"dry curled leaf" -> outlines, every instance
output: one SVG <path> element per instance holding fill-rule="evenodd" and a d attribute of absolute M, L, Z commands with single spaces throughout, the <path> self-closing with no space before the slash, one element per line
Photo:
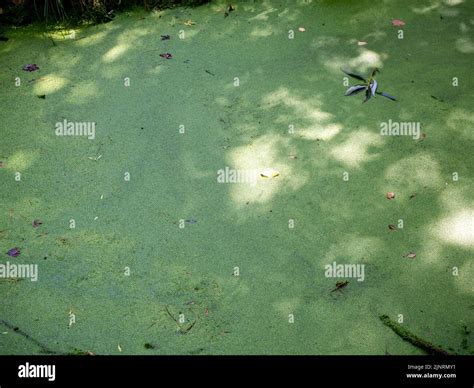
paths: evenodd
<path fill-rule="evenodd" d="M 266 168 L 268 169 L 265 169 L 260 172 L 260 176 L 263 178 L 274 178 L 280 175 L 279 171 L 276 170 L 271 168 Z"/>
<path fill-rule="evenodd" d="M 395 225 L 391 224 L 389 225 L 388 226 L 389 230 L 394 231 L 398 230 L 397 229 L 397 227 Z"/>
<path fill-rule="evenodd" d="M 407 253 L 404 257 L 410 258 L 414 258 L 416 257 L 416 253 L 414 252 L 411 252 Z"/>
<path fill-rule="evenodd" d="M 387 192 L 386 197 L 387 199 L 391 200 L 395 198 L 395 193 L 393 192 Z"/>
<path fill-rule="evenodd" d="M 32 225 L 35 229 L 36 228 L 40 227 L 43 223 L 41 220 L 37 219 L 35 219 L 34 221 L 33 219 Z"/>

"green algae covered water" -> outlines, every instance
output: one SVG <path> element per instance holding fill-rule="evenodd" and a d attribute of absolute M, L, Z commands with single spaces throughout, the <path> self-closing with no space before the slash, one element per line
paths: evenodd
<path fill-rule="evenodd" d="M 473 4 L 466 1 L 355 1 L 265 1 L 236 2 L 234 11 L 224 18 L 225 2 L 215 2 L 193 9 L 180 8 L 150 13 L 136 11 L 119 14 L 111 23 L 49 33 L 37 26 L 5 30 L 6 42 L 0 42 L 0 183 L 0 275 L 0 354 L 78 353 L 113 354 L 424 354 L 420 349 L 401 339 L 378 318 L 384 314 L 426 341 L 456 354 L 473 353 L 474 294 L 472 174 Z M 364 95 L 344 97 L 347 88 L 359 82 L 343 74 L 341 67 L 367 77 L 376 66 L 378 89 L 396 97 L 395 102 L 378 95 L 363 104 Z M 22 71 L 24 64 L 37 64 L 39 71 Z M 16 246 L 21 252 L 16 258 L 6 253 Z"/>

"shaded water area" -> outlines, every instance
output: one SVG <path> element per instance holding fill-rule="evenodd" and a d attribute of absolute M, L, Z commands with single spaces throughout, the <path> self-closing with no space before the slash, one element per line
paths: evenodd
<path fill-rule="evenodd" d="M 472 111 L 473 3 L 458 1 L 326 1 L 282 1 L 236 2 L 234 11 L 224 18 L 225 2 L 146 13 L 139 10 L 119 14 L 109 23 L 46 34 L 39 25 L 6 30 L 7 42 L 0 42 L 0 183 L 0 263 L 38 264 L 38 281 L 0 279 L 0 354 L 24 354 L 88 352 L 106 354 L 425 354 L 422 350 L 401 339 L 378 319 L 385 314 L 425 340 L 459 354 L 472 354 L 474 310 L 472 135 L 474 115 Z M 358 81 L 346 79 L 341 67 L 367 76 L 376 66 L 379 89 L 398 98 L 395 102 L 378 95 L 363 104 L 364 96 L 344 97 L 345 90 Z M 364 267 L 364 277 L 327 277 L 327 266 L 337 263 Z M 58 129 L 67 122 L 95 123 L 93 135 L 57 136 Z M 382 135 L 382 126 L 413 122 L 413 136 Z M 242 174 L 252 170 L 257 180 L 233 183 L 232 173 L 219 183 L 219 171 L 227 168 Z M 22 71 L 24 64 L 37 64 L 39 71 Z M 18 246 L 21 255 L 12 258 L 5 253 Z M 340 280 L 348 280 L 347 286 L 333 291 Z M 401 19 L 405 26 L 393 26 L 392 19 Z M 170 60 L 159 56 L 170 52 Z M 43 224 L 31 226 L 36 218 Z"/>

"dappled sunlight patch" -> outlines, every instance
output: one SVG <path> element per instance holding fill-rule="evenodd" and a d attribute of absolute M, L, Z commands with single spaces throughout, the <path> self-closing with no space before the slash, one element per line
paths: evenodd
<path fill-rule="evenodd" d="M 230 185 L 230 195 L 232 200 L 235 204 L 244 205 L 248 202 L 266 203 L 277 193 L 285 187 L 295 190 L 305 184 L 308 178 L 306 173 L 299 171 L 296 173 L 286 159 L 279 157 L 282 146 L 285 150 L 288 146 L 288 140 L 275 135 L 265 135 L 260 138 L 250 145 L 244 145 L 233 150 L 230 154 L 228 159 L 230 164 L 229 167 L 237 171 L 248 172 L 252 174 L 252 178 L 245 182 L 239 183 L 234 183 Z M 279 172 L 271 175 L 265 178 L 265 171 Z"/>
<path fill-rule="evenodd" d="M 360 70 L 358 71 L 366 72 L 375 67 L 381 68 L 383 65 L 383 60 L 387 59 L 388 55 L 383 53 L 381 54 L 377 53 L 377 52 L 365 49 L 359 49 L 359 55 L 349 61 L 349 66 L 352 68 Z"/>
<path fill-rule="evenodd" d="M 387 169 L 385 173 L 385 177 L 388 182 L 396 182 L 395 188 L 398 188 L 406 193 L 411 192 L 415 192 L 423 187 L 438 188 L 443 184 L 442 174 L 438 163 L 432 156 L 426 153 L 422 153 L 410 156 L 393 163 Z"/>
<path fill-rule="evenodd" d="M 77 38 L 78 30 L 70 29 L 71 30 L 65 29 L 60 29 L 62 30 L 51 31 L 46 34 L 49 38 L 54 39 L 54 41 L 67 40 L 73 40 Z"/>
<path fill-rule="evenodd" d="M 362 47 L 358 49 L 359 55 L 351 59 L 340 57 L 333 57 L 325 61 L 325 66 L 329 69 L 335 72 L 340 72 L 340 69 L 343 68 L 356 70 L 361 73 L 366 73 L 375 67 L 382 68 L 383 66 L 383 61 L 387 59 L 388 55 L 384 53 L 380 54 L 374 51 L 369 50 Z"/>
<path fill-rule="evenodd" d="M 464 109 L 457 108 L 451 112 L 446 120 L 446 124 L 450 129 L 460 131 L 462 135 L 468 138 L 474 138 L 473 132 L 471 128 L 474 124 L 474 113 Z"/>
<path fill-rule="evenodd" d="M 275 8 L 270 8 L 260 13 L 253 17 L 248 19 L 250 21 L 267 21 L 269 17 L 270 14 L 277 11 L 277 9 Z"/>
<path fill-rule="evenodd" d="M 441 240 L 447 243 L 469 247 L 474 247 L 474 209 L 464 209 L 448 216 L 439 222 L 435 229 L 437 237 Z"/>
<path fill-rule="evenodd" d="M 443 3 L 449 6 L 454 6 L 464 3 L 465 0 L 443 0 Z"/>
<path fill-rule="evenodd" d="M 330 124 L 326 126 L 318 126 L 307 128 L 301 129 L 297 132 L 300 137 L 306 140 L 313 140 L 311 141 L 320 140 L 330 140 L 340 132 L 343 126 L 339 124 Z"/>
<path fill-rule="evenodd" d="M 295 135 L 306 140 L 316 141 L 317 140 L 329 140 L 336 136 L 342 130 L 342 125 L 338 123 L 332 123 L 328 122 L 334 117 L 331 113 L 324 111 L 320 108 L 322 102 L 316 97 L 306 99 L 292 93 L 284 86 L 266 95 L 263 99 L 263 104 L 269 109 L 284 106 L 291 110 L 291 113 L 281 113 L 275 118 L 275 122 L 287 126 L 291 126 L 292 118 L 296 116 L 309 123 L 304 127 L 293 125 Z"/>
<path fill-rule="evenodd" d="M 198 35 L 201 31 L 197 29 L 187 29 L 185 32 L 186 39 L 180 40 L 184 43 L 190 44 L 194 44 L 193 43 L 191 39 Z"/>
<path fill-rule="evenodd" d="M 64 52 L 56 51 L 52 51 L 49 55 L 50 62 L 54 63 L 61 64 L 60 71 L 58 68 L 58 73 L 60 72 L 63 76 L 69 71 L 79 65 L 80 66 L 81 59 L 80 56 L 74 55 L 68 55 L 66 56 Z"/>
<path fill-rule="evenodd" d="M 411 7 L 411 9 L 414 13 L 419 14 L 425 14 L 435 10 L 441 6 L 441 2 L 438 0 L 432 0 L 430 5 L 418 7 Z"/>
<path fill-rule="evenodd" d="M 39 95 L 44 94 L 51 94 L 60 90 L 66 85 L 68 84 L 68 80 L 62 77 L 53 74 L 49 74 L 38 79 L 34 86 L 34 90 L 35 94 Z"/>
<path fill-rule="evenodd" d="M 279 301 L 273 303 L 273 307 L 277 312 L 281 314 L 286 318 L 287 318 L 289 313 L 294 313 L 295 311 L 299 306 L 301 302 L 300 303 L 300 298 L 294 297 L 292 298 L 286 298 Z"/>
<path fill-rule="evenodd" d="M 383 249 L 384 245 L 379 238 L 352 234 L 351 235 L 341 236 L 340 234 L 336 237 L 339 241 L 331 245 L 324 257 L 319 264 L 322 272 L 324 270 L 324 266 L 332 263 L 335 261 L 339 264 L 350 264 L 365 263 L 373 261 L 377 261 L 377 254 Z"/>
<path fill-rule="evenodd" d="M 362 37 L 362 40 L 377 41 L 384 39 L 387 37 L 387 32 L 378 30 L 367 34 Z"/>
<path fill-rule="evenodd" d="M 227 92 L 232 91 L 230 90 L 235 91 L 237 81 L 239 86 L 244 86 L 248 85 L 249 81 L 251 78 L 251 74 L 254 75 L 254 74 L 248 71 L 243 74 L 241 74 L 237 77 L 231 78 L 225 83 L 224 88 Z"/>
<path fill-rule="evenodd" d="M 148 71 L 147 73 L 154 75 L 160 74 L 163 70 L 165 68 L 159 64 L 157 64 L 149 70 Z"/>
<path fill-rule="evenodd" d="M 440 194 L 439 199 L 442 205 L 446 210 L 447 216 L 437 222 L 427 225 L 426 234 L 432 236 L 432 238 L 427 239 L 424 249 L 430 251 L 430 256 L 441 257 L 443 244 L 459 245 L 461 247 L 471 247 L 474 243 L 474 211 L 471 207 L 471 193 L 468 188 L 455 187 L 454 184 L 446 187 Z M 426 255 L 421 255 L 422 259 Z"/>
<path fill-rule="evenodd" d="M 443 259 L 443 254 L 444 248 L 443 244 L 438 241 L 434 238 L 425 238 L 420 240 L 421 245 L 422 244 L 421 248 L 417 250 L 416 254 L 416 258 L 411 259 L 407 256 L 408 252 L 404 253 L 404 257 L 400 259 L 407 261 L 408 260 L 413 260 L 418 261 L 430 266 L 433 269 L 435 265 L 439 268 L 444 268 L 445 262 Z M 432 235 L 430 229 L 431 225 L 428 225 L 428 232 L 424 235 L 428 236 Z"/>
<path fill-rule="evenodd" d="M 22 171 L 28 169 L 33 163 L 38 156 L 38 151 L 18 151 L 12 155 L 8 160 L 7 168 L 14 171 Z"/>
<path fill-rule="evenodd" d="M 300 15 L 301 14 L 299 10 L 290 10 L 290 8 L 285 8 L 283 11 L 278 14 L 278 17 L 282 17 L 287 18 L 285 19 L 289 21 L 293 21 L 297 20 Z"/>
<path fill-rule="evenodd" d="M 464 264 L 459 267 L 459 272 L 458 276 L 454 277 L 454 283 L 457 289 L 464 293 L 470 294 L 471 296 L 474 295 L 474 281 L 473 283 L 474 275 L 474 262 L 471 260 L 467 260 Z"/>
<path fill-rule="evenodd" d="M 119 44 L 114 47 L 105 53 L 102 57 L 103 62 L 109 63 L 114 61 L 122 56 L 128 50 L 129 46 L 128 44 Z"/>
<path fill-rule="evenodd" d="M 456 40 L 456 49 L 462 53 L 469 54 L 470 54 L 474 53 L 474 43 L 470 38 L 466 37 L 461 37 Z"/>
<path fill-rule="evenodd" d="M 86 47 L 93 45 L 99 44 L 100 43 L 107 37 L 110 32 L 111 31 L 101 31 L 84 37 L 80 39 L 75 40 L 74 42 L 77 46 Z"/>
<path fill-rule="evenodd" d="M 91 98 L 98 96 L 99 92 L 96 82 L 92 81 L 84 81 L 84 82 L 76 84 L 74 88 L 72 88 L 70 93 L 68 97 L 68 102 L 73 103 L 81 103 L 81 104 L 89 102 Z"/>
<path fill-rule="evenodd" d="M 459 15 L 459 10 L 453 7 L 463 4 L 465 0 L 431 0 L 430 5 L 422 6 L 415 6 L 410 8 L 414 13 L 422 15 L 428 14 L 434 11 L 438 11 L 440 15 L 448 17 L 453 17 Z"/>
<path fill-rule="evenodd" d="M 318 49 L 326 47 L 336 46 L 340 44 L 340 38 L 332 36 L 326 36 L 322 35 L 324 36 L 319 36 L 313 39 L 310 45 L 310 47 L 314 49 Z"/>
<path fill-rule="evenodd" d="M 230 106 L 231 104 L 230 100 L 226 97 L 222 96 L 219 96 L 214 99 L 215 103 L 222 107 L 226 106 Z"/>
<path fill-rule="evenodd" d="M 440 194 L 439 198 L 445 208 L 450 212 L 459 212 L 465 209 L 470 207 L 472 202 L 472 193 L 467 185 L 462 187 L 458 186 L 456 182 L 449 182 L 444 189 Z"/>
<path fill-rule="evenodd" d="M 263 102 L 267 108 L 274 108 L 283 105 L 289 108 L 293 109 L 292 116 L 296 115 L 302 118 L 321 125 L 321 121 L 326 121 L 332 118 L 332 114 L 324 111 L 319 108 L 320 103 L 319 99 L 314 98 L 312 99 L 304 99 L 292 93 L 285 87 L 280 87 L 280 88 L 264 97 Z M 281 122 L 290 123 L 289 116 L 281 114 L 276 118 L 275 122 Z"/>
<path fill-rule="evenodd" d="M 444 17 L 453 17 L 458 16 L 460 12 L 459 9 L 451 8 L 443 8 L 445 9 L 440 9 L 440 14 Z"/>
<path fill-rule="evenodd" d="M 141 41 L 141 37 L 145 37 L 151 33 L 148 29 L 141 27 L 136 27 L 138 28 L 126 29 L 118 35 L 117 39 L 117 43 L 132 43 L 137 41 Z"/>
<path fill-rule="evenodd" d="M 267 37 L 272 35 L 273 33 L 273 29 L 271 25 L 269 25 L 265 27 L 255 27 L 250 34 L 250 36 L 257 37 Z"/>
<path fill-rule="evenodd" d="M 466 23 L 462 22 L 459 25 L 460 31 L 463 33 L 468 33 L 470 30 L 470 28 Z"/>
<path fill-rule="evenodd" d="M 371 147 L 379 147 L 384 143 L 380 136 L 366 130 L 359 130 L 359 131 L 351 133 L 345 142 L 334 147 L 331 152 L 332 157 L 350 167 L 359 167 L 363 164 L 377 157 L 378 153 L 370 153 L 369 151 Z"/>

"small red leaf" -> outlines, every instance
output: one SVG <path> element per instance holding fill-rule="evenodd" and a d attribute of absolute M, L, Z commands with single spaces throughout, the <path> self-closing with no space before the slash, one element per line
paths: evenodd
<path fill-rule="evenodd" d="M 404 26 L 405 24 L 406 23 L 402 20 L 398 19 L 393 19 L 392 21 L 392 25 L 395 26 Z"/>

